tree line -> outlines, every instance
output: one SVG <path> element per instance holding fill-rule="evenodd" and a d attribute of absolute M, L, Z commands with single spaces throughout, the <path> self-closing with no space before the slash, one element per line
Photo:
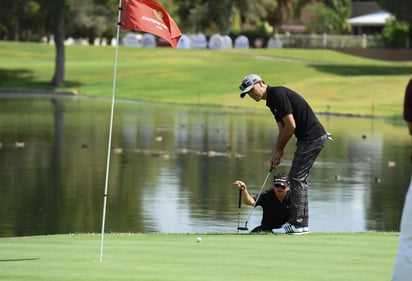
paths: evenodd
<path fill-rule="evenodd" d="M 259 23 L 266 22 L 271 28 L 272 33 L 278 32 L 283 22 L 293 17 L 299 17 L 300 13 L 306 4 L 312 4 L 315 16 L 315 29 L 330 33 L 341 33 L 349 31 L 345 20 L 350 16 L 351 8 L 351 0 L 233 0 L 158 0 L 168 11 L 179 25 L 184 33 L 215 31 L 226 35 L 234 28 L 238 29 L 255 27 Z M 113 37 L 115 32 L 114 22 L 116 21 L 118 0 L 113 0 L 0 0 L 1 7 L 8 7 L 0 9 L 0 40 L 37 41 L 42 37 L 54 34 L 59 26 L 59 22 L 63 21 L 65 34 L 72 37 L 83 37 L 92 40 L 98 36 Z"/>
<path fill-rule="evenodd" d="M 303 9 L 309 9 L 313 16 L 307 27 L 308 32 L 341 34 L 350 32 L 350 26 L 346 23 L 351 14 L 351 0 L 156 0 L 165 7 L 184 33 L 193 33 L 198 32 L 228 34 L 234 30 L 256 29 L 256 27 L 263 27 L 269 34 L 273 35 L 277 33 L 284 22 L 292 18 L 298 18 Z M 64 41 L 67 37 L 86 38 L 92 43 L 96 37 L 114 38 L 116 31 L 117 12 L 118 0 L 0 0 L 0 40 L 29 41 L 40 41 L 41 37 L 53 38 L 56 50 L 55 72 L 51 82 L 55 87 L 64 84 L 64 62 L 65 58 Z M 388 11 L 396 16 L 397 20 L 403 21 L 412 27 L 412 17 L 409 12 L 412 8 L 412 0 L 376 0 L 380 5 Z M 411 40 L 412 28 L 408 28 Z"/>

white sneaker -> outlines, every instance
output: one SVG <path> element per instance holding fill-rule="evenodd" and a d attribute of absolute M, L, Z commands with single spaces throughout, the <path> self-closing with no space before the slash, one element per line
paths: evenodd
<path fill-rule="evenodd" d="M 310 231 L 309 227 L 303 227 L 303 234 L 307 234 L 311 232 Z"/>
<path fill-rule="evenodd" d="M 275 234 L 284 234 L 301 235 L 307 233 L 309 233 L 304 231 L 305 228 L 297 228 L 289 223 L 285 223 L 281 228 L 273 229 L 272 228 L 272 233 Z M 307 231 L 309 231 L 309 228 L 307 228 Z"/>

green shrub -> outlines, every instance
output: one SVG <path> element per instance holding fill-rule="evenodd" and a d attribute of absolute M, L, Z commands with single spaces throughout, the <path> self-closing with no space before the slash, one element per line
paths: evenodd
<path fill-rule="evenodd" d="M 385 43 L 388 47 L 405 47 L 406 45 L 406 41 L 408 37 L 408 34 L 409 28 L 407 23 L 394 20 L 389 20 L 386 24 L 383 30 L 382 35 L 383 39 Z"/>

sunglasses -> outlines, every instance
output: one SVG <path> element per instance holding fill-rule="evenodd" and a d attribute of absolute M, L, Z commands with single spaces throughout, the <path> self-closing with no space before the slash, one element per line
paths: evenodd
<path fill-rule="evenodd" d="M 287 187 L 280 184 L 275 184 L 274 187 L 283 189 L 287 189 L 285 188 Z"/>

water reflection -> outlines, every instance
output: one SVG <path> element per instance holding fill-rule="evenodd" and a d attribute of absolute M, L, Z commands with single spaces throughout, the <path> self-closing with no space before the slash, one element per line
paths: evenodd
<path fill-rule="evenodd" d="M 117 102 L 114 122 L 106 230 L 112 232 L 236 232 L 238 216 L 237 192 L 231 183 L 237 178 L 247 182 L 252 194 L 258 191 L 267 173 L 266 163 L 277 132 L 275 124 L 268 111 L 239 110 Z M 79 232 L 99 232 L 101 224 L 110 103 L 102 101 L 82 99 L 47 100 L 5 99 L 0 104 L 0 236 L 6 236 Z M 327 143 L 309 177 L 310 191 L 310 226 L 312 231 L 341 231 L 398 230 L 401 209 L 410 175 L 409 152 L 409 139 L 405 126 L 393 125 L 382 120 L 356 119 L 337 117 L 320 117 L 321 121 L 334 136 L 335 141 Z M 287 172 L 295 148 L 291 143 L 285 152 L 285 160 L 276 171 Z M 261 212 L 258 208 L 248 223 L 250 228 L 259 224 Z M 241 206 L 241 224 L 247 219 L 251 207 Z M 24 143 L 24 147 L 16 147 L 16 141 Z"/>

